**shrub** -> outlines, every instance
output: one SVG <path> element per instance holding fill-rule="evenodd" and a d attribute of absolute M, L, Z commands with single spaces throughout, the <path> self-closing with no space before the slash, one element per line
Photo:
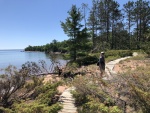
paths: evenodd
<path fill-rule="evenodd" d="M 5 107 L 8 107 L 12 105 L 13 103 L 13 101 L 15 97 L 14 95 L 18 94 L 17 93 L 17 91 L 21 90 L 24 85 L 25 85 L 27 77 L 28 77 L 28 71 L 24 70 L 23 70 L 19 72 L 17 70 L 15 67 L 10 65 L 11 66 L 9 66 L 5 69 L 5 73 L 2 77 L 1 75 L 2 78 L 0 78 L 1 79 L 0 82 L 0 96 L 1 96 L 0 100 L 0 104 Z M 21 93 L 24 94 L 24 92 Z M 18 97 L 19 99 L 19 96 Z"/>
<path fill-rule="evenodd" d="M 148 55 L 149 58 L 150 56 L 150 45 L 149 47 L 150 43 L 150 42 L 145 42 L 141 44 L 141 49 L 145 51 Z"/>
<path fill-rule="evenodd" d="M 43 65 L 40 67 L 33 62 L 28 62 L 22 66 L 22 69 L 18 70 L 13 66 L 7 66 L 9 67 L 5 69 L 5 75 L 4 73 L 1 77 L 0 75 L 0 97 L 1 95 L 0 101 L 0 105 L 4 107 L 1 107 L 0 109 L 0 113 L 17 113 L 47 113 L 53 111 L 53 113 L 57 113 L 57 111 L 55 111 L 60 109 L 59 103 L 58 105 L 57 103 L 59 97 L 55 95 L 58 95 L 57 88 L 61 83 L 62 82 L 57 82 L 53 84 L 49 83 L 45 84 L 43 84 L 43 78 L 35 76 L 32 76 L 43 71 L 44 66 Z M 51 107 L 54 106 L 56 107 Z"/>
<path fill-rule="evenodd" d="M 110 56 L 117 56 L 121 57 L 132 56 L 132 51 L 130 50 L 109 50 L 105 52 L 105 56 L 106 58 Z"/>
<path fill-rule="evenodd" d="M 8 108 L 0 107 L 0 113 L 14 113 L 12 110 Z"/>
<path fill-rule="evenodd" d="M 106 62 L 113 60 L 114 60 L 121 57 L 132 56 L 133 52 L 130 50 L 107 50 L 105 53 Z M 99 60 L 100 54 L 101 53 L 93 53 L 93 55 L 97 57 Z"/>
<path fill-rule="evenodd" d="M 84 76 L 76 77 L 74 80 L 73 84 L 76 88 L 76 91 L 73 92 L 73 95 L 75 98 L 76 105 L 78 106 L 78 113 L 96 113 L 100 112 L 105 113 L 109 113 L 115 111 L 117 112 L 115 113 L 121 113 L 121 110 L 117 107 L 114 107 L 115 105 L 115 99 L 113 98 L 111 98 L 111 93 L 107 93 L 108 90 L 110 90 L 110 86 L 104 81 L 102 79 L 98 78 L 93 75 L 91 76 Z M 112 109 L 113 107 L 115 108 L 113 109 Z"/>
<path fill-rule="evenodd" d="M 57 113 L 62 107 L 58 104 L 54 104 L 51 106 L 49 106 L 45 104 L 41 104 L 37 102 L 23 102 L 19 103 L 15 103 L 13 107 L 14 112 L 21 113 Z"/>
<path fill-rule="evenodd" d="M 150 70 L 149 72 L 150 67 L 147 67 L 147 69 L 145 69 L 141 67 L 142 68 L 139 68 L 133 72 L 123 76 L 123 80 L 122 79 L 122 85 L 124 86 L 124 90 L 123 91 L 122 89 L 122 93 L 126 93 L 127 94 L 126 96 L 128 99 L 128 96 L 133 97 L 128 100 L 130 100 L 130 104 L 135 107 L 136 110 L 142 110 L 143 113 L 149 113 L 150 109 L 150 90 L 149 88 L 150 84 L 149 80 L 150 82 L 149 74 L 150 76 Z M 125 89 L 127 91 L 129 92 L 124 92 Z M 127 82 L 123 82 L 124 81 L 125 81 Z"/>
<path fill-rule="evenodd" d="M 43 84 L 40 86 L 36 87 L 35 91 L 33 93 L 30 97 L 29 100 L 25 101 L 17 102 L 12 106 L 12 110 L 18 113 L 57 113 L 62 107 L 57 103 L 58 99 L 59 98 L 55 98 L 55 95 L 58 94 L 57 89 L 58 85 L 62 84 L 60 83 L 62 82 L 57 82 L 53 84 L 49 83 L 48 83 L 44 85 Z M 30 100 L 30 99 L 34 99 L 35 100 Z"/>
<path fill-rule="evenodd" d="M 87 95 L 83 94 L 85 93 L 80 93 L 76 91 L 74 91 L 72 92 L 74 99 L 75 97 L 75 103 L 77 106 L 81 106 L 85 104 L 87 101 L 88 103 L 88 99 Z"/>
<path fill-rule="evenodd" d="M 83 52 L 78 52 L 77 55 L 79 57 L 83 57 L 87 55 L 87 53 Z"/>
<path fill-rule="evenodd" d="M 71 58 L 70 54 L 66 54 L 68 53 L 62 55 L 65 60 L 69 60 Z"/>
<path fill-rule="evenodd" d="M 98 59 L 96 56 L 92 56 L 91 55 L 81 58 L 77 59 L 76 62 L 78 65 L 79 63 L 79 66 L 83 65 L 87 66 L 86 65 L 94 64 L 97 63 Z"/>
<path fill-rule="evenodd" d="M 27 102 L 22 102 L 20 103 L 15 103 L 13 106 L 13 110 L 18 113 L 36 113 L 41 112 L 39 113 L 49 112 L 46 110 L 45 109 L 47 106 L 43 104 L 39 104 L 38 102 L 33 102 L 29 103 L 31 102 L 25 103 Z"/>
<path fill-rule="evenodd" d="M 143 62 L 145 66 L 136 67 L 136 69 L 132 71 L 131 70 L 126 73 L 118 75 L 115 81 L 117 85 L 118 84 L 115 90 L 117 90 L 119 95 L 119 97 L 123 97 L 127 105 L 134 110 L 139 113 L 149 113 L 150 109 L 150 88 L 149 90 L 150 82 L 150 76 L 149 78 L 150 72 L 150 61 L 149 59 L 145 60 L 143 60 L 144 57 L 138 58 L 138 59 L 135 56 L 134 61 L 135 59 L 136 58 L 136 60 L 142 59 L 141 58 L 143 59 L 139 62 Z"/>
<path fill-rule="evenodd" d="M 117 107 L 119 106 L 114 106 L 110 108 L 110 112 L 108 113 L 122 113 L 122 111 Z"/>
<path fill-rule="evenodd" d="M 58 113 L 58 111 L 62 109 L 62 105 L 61 107 L 59 104 L 55 104 L 51 106 L 49 110 L 49 113 Z"/>
<path fill-rule="evenodd" d="M 32 95 L 31 95 L 33 99 L 35 98 L 40 100 L 43 101 L 45 101 L 46 97 L 47 98 L 51 99 L 49 98 L 54 96 L 54 94 L 57 94 L 57 88 L 61 83 L 62 82 L 58 82 L 51 84 L 52 83 L 47 83 L 47 84 L 36 87 Z M 48 100 L 47 102 L 49 102 Z M 45 104 L 44 102 L 43 104 Z M 43 97 L 43 100 L 42 99 Z"/>

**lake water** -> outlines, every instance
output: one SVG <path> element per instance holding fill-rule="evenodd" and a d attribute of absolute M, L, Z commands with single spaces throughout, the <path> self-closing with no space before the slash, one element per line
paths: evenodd
<path fill-rule="evenodd" d="M 26 52 L 22 50 L 0 50 L 0 69 L 3 69 L 10 65 L 12 65 L 18 68 L 18 69 L 21 68 L 22 64 L 26 63 L 27 61 L 34 62 L 38 63 L 40 60 L 44 60 L 49 68 L 50 64 L 51 66 L 51 59 L 52 57 L 48 54 L 43 53 L 45 52 Z M 59 62 L 61 65 L 65 65 L 67 62 L 65 59 L 64 61 L 61 55 L 55 55 L 55 61 Z"/>

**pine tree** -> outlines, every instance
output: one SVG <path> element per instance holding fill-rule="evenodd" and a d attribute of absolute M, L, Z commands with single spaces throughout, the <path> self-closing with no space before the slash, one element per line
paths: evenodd
<path fill-rule="evenodd" d="M 139 49 L 141 45 L 142 40 L 144 43 L 145 39 L 144 35 L 148 30 L 150 22 L 150 3 L 149 1 L 139 0 L 135 2 L 134 15 L 133 13 L 135 23 L 136 23 L 135 31 L 136 33 L 137 45 L 137 49 Z"/>
<path fill-rule="evenodd" d="M 92 48 L 93 50 L 96 49 L 95 45 L 96 47 L 96 43 L 97 29 L 97 1 L 93 0 L 92 4 L 93 2 L 92 6 L 93 5 L 91 10 L 90 11 L 90 12 L 87 24 L 88 26 L 88 28 L 91 34 L 92 42 Z"/>
<path fill-rule="evenodd" d="M 61 26 L 63 29 L 65 33 L 66 34 L 70 37 L 69 42 L 69 44 L 70 54 L 74 61 L 75 60 L 76 60 L 77 55 L 77 51 L 79 47 L 80 44 L 79 44 L 82 39 L 83 38 L 78 38 L 81 36 L 83 29 L 82 31 L 83 24 L 82 26 L 81 22 L 83 18 L 83 15 L 82 17 L 80 10 L 75 6 L 77 5 L 72 5 L 72 7 L 70 11 L 68 11 L 69 17 L 68 16 L 65 23 L 63 22 L 61 22 Z"/>
<path fill-rule="evenodd" d="M 132 1 L 133 2 L 129 1 L 127 1 L 129 2 L 123 5 L 124 7 L 124 9 L 123 9 L 125 13 L 125 17 L 127 21 L 128 22 L 126 22 L 129 36 L 128 42 L 129 40 L 129 49 L 131 49 L 131 28 L 133 25 L 133 14 L 134 6 L 134 2 Z"/>

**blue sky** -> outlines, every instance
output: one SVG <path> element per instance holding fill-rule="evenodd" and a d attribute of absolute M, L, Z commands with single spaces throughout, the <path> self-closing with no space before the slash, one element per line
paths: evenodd
<path fill-rule="evenodd" d="M 61 41 L 68 39 L 68 37 L 64 34 L 63 30 L 60 25 L 60 21 L 65 21 L 65 20 L 68 16 L 67 11 L 71 9 L 72 4 L 78 5 L 76 6 L 81 8 L 81 4 L 84 3 L 89 4 L 89 8 L 91 6 L 92 0 L 0 0 L 0 49 L 23 49 L 29 45 L 35 46 L 36 45 L 44 45 L 51 42 L 54 39 Z M 127 0 L 118 0 L 118 1 L 121 5 L 127 2 Z"/>

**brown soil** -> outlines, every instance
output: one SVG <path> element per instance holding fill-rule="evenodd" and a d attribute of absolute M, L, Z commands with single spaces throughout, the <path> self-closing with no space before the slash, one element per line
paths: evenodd
<path fill-rule="evenodd" d="M 47 75 L 44 77 L 43 83 L 45 83 L 49 82 L 53 83 L 57 81 L 60 81 L 61 79 L 62 78 L 56 75 L 51 75 L 53 74 L 49 75 L 51 74 Z M 61 86 L 57 86 L 59 87 L 57 89 L 59 93 L 62 93 L 65 89 L 69 88 L 65 85 Z"/>
<path fill-rule="evenodd" d="M 50 82 L 54 83 L 52 82 L 60 81 L 62 79 L 56 75 L 50 74 L 49 74 L 45 76 L 43 82 L 45 83 Z"/>
<path fill-rule="evenodd" d="M 122 61 L 114 66 L 113 70 L 118 73 L 123 73 L 131 70 L 131 71 L 136 69 L 138 67 L 146 67 L 146 62 L 147 64 L 148 60 L 124 60 L 126 61 Z"/>

